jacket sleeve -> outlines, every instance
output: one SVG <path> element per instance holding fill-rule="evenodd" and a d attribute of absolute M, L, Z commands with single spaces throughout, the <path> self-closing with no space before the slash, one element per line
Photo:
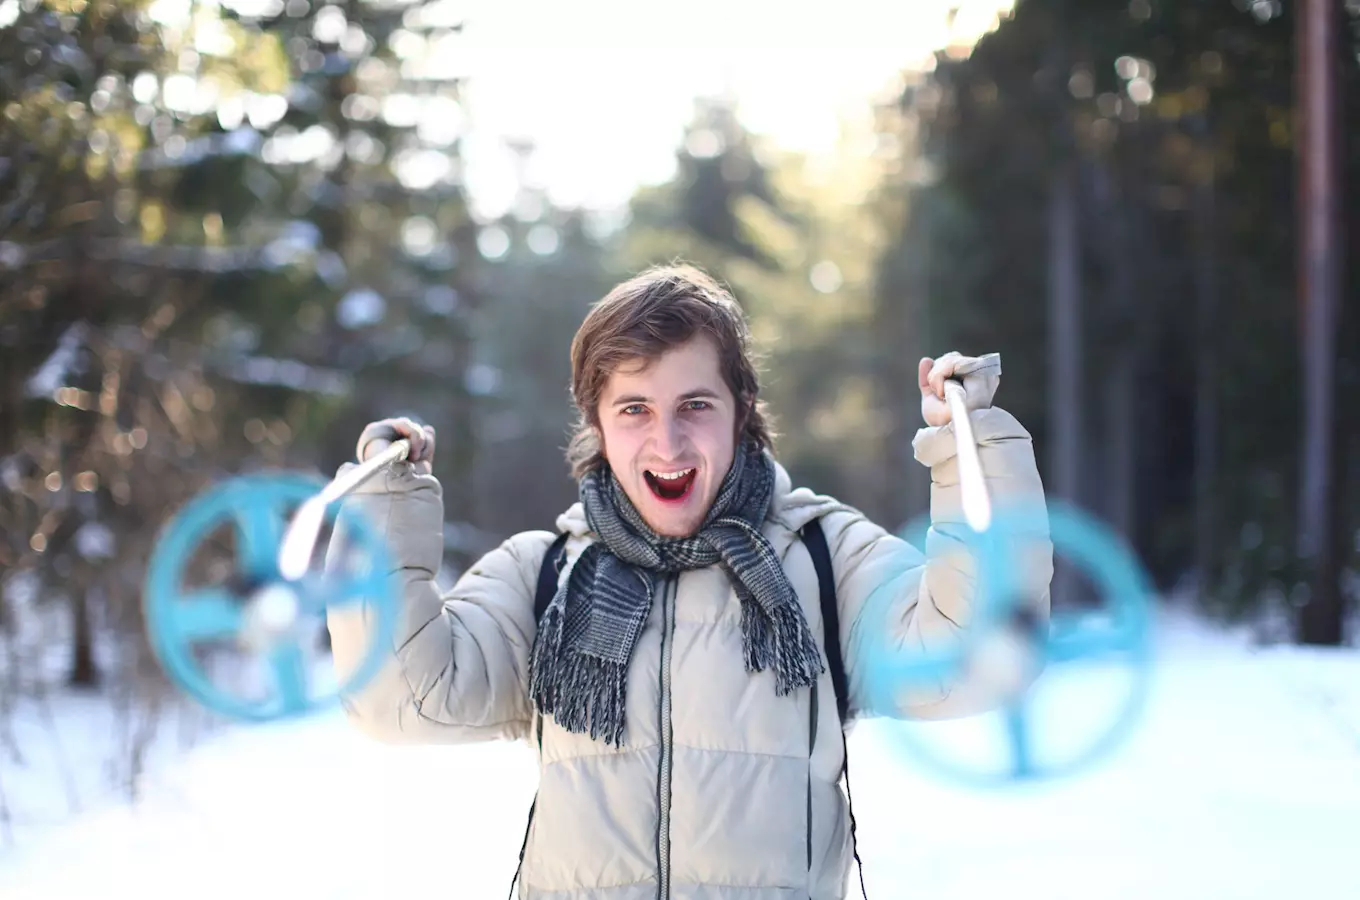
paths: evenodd
<path fill-rule="evenodd" d="M 981 678 L 954 673 L 931 684 L 917 681 L 892 691 L 871 683 L 870 646 L 879 647 L 880 659 L 899 653 L 905 661 L 912 652 L 934 654 L 974 638 L 967 630 L 973 613 L 977 564 L 957 534 L 965 531 L 952 424 L 920 430 L 914 443 L 915 457 L 931 471 L 931 524 L 926 536 L 924 552 L 847 507 L 825 514 L 823 521 L 832 557 L 840 615 L 842 648 L 853 710 L 859 714 L 926 719 L 956 718 L 995 708 L 1006 698 L 999 688 Z M 1029 434 L 1010 413 L 990 406 L 969 413 L 986 482 L 994 508 L 1018 505 L 1039 510 L 1045 530 L 1024 541 L 1018 554 L 1019 602 L 1032 611 L 1040 626 L 1047 626 L 1053 554 L 1046 525 L 1045 498 Z"/>
<path fill-rule="evenodd" d="M 387 538 L 399 611 L 392 645 L 381 650 L 386 659 L 374 679 L 341 697 L 349 718 L 369 736 L 391 743 L 457 743 L 525 737 L 531 729 L 532 710 L 527 691 L 527 665 L 536 629 L 533 617 L 533 596 L 538 567 L 553 537 L 548 531 L 517 534 L 479 560 L 444 594 L 435 584 L 443 553 L 443 508 L 441 487 L 436 477 L 414 473 L 410 464 L 400 461 L 369 480 L 345 501 Z M 372 607 L 366 604 L 328 607 L 327 620 L 337 677 L 342 685 L 366 656 L 374 631 Z M 327 557 L 331 566 L 339 542 L 334 539 Z"/>

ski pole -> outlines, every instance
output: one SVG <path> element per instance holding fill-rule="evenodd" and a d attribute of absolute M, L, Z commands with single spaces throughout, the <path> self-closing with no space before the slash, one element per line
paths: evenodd
<path fill-rule="evenodd" d="M 291 520 L 281 543 L 278 560 L 280 574 L 287 580 L 294 581 L 302 577 L 310 567 L 312 555 L 324 521 L 327 508 L 333 503 L 347 496 L 392 462 L 407 459 L 410 449 L 410 440 L 402 439 L 394 442 L 378 454 L 342 474 L 332 481 L 321 491 L 304 502 L 298 509 Z"/>
<path fill-rule="evenodd" d="M 956 441 L 962 502 L 965 519 L 971 528 L 978 533 L 984 532 L 991 523 L 992 511 L 966 403 L 966 394 L 961 382 L 954 378 L 945 380 L 945 397 L 950 409 Z"/>

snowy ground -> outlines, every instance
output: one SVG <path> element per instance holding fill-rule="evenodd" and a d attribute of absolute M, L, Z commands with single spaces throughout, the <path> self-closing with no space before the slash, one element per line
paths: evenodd
<path fill-rule="evenodd" d="M 903 759 L 881 721 L 861 725 L 851 738 L 851 768 L 869 896 L 921 900 L 1043 897 L 1052 900 L 1355 900 L 1360 897 L 1360 650 L 1251 649 L 1244 641 L 1173 618 L 1162 622 L 1152 702 L 1131 740 L 1106 762 L 1077 778 L 1019 789 L 989 792 L 943 781 Z M 528 750 L 514 746 L 393 748 L 370 742 L 333 714 L 298 723 L 201 731 L 185 754 L 164 753 L 135 807 L 95 795 L 112 719 L 91 701 L 65 700 L 53 707 L 66 767 L 79 775 L 72 784 L 60 779 L 50 729 L 21 714 L 19 739 L 30 749 L 26 767 L 0 759 L 0 780 L 12 814 L 13 840 L 0 846 L 0 896 L 7 900 L 84 900 L 99 896 L 135 896 L 140 900 L 239 900 L 248 892 L 271 898 L 502 898 L 508 889 L 534 784 Z M 965 741 L 995 724 L 978 721 L 954 727 Z M 174 724 L 162 730 L 173 746 L 183 743 Z"/>

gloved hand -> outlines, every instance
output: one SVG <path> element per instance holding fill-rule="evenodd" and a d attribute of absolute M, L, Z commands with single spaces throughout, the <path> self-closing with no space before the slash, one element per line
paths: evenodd
<path fill-rule="evenodd" d="M 357 444 L 356 455 L 360 462 L 379 454 L 397 440 L 405 438 L 410 441 L 411 448 L 407 459 L 419 475 L 431 473 L 436 441 L 436 432 L 432 426 L 423 426 L 408 417 L 384 419 L 370 423 L 363 430 Z"/>
<path fill-rule="evenodd" d="M 918 368 L 918 379 L 922 397 L 922 416 L 929 426 L 943 426 L 951 421 L 951 413 L 945 398 L 944 387 L 946 380 L 953 378 L 961 382 L 966 394 L 966 407 L 970 410 L 989 408 L 998 386 L 1001 373 L 1000 355 L 995 353 L 977 357 L 966 357 L 956 352 L 950 352 L 937 359 L 921 358 Z"/>

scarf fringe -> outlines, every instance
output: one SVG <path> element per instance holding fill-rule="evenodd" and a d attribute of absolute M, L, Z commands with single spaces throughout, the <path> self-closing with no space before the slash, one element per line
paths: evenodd
<path fill-rule="evenodd" d="M 742 616 L 743 648 L 746 670 L 752 672 L 774 669 L 776 678 L 776 695 L 783 696 L 799 688 L 811 686 L 825 669 L 819 648 L 797 605 L 792 603 L 774 609 L 767 615 L 753 596 L 742 595 Z"/>
<path fill-rule="evenodd" d="M 618 747 L 622 745 L 625 722 L 624 710 L 626 665 L 610 661 L 585 653 L 560 653 L 564 617 L 560 606 L 553 606 L 546 611 L 531 657 L 531 693 L 537 708 L 543 714 L 551 714 L 558 725 L 573 733 L 589 733 L 590 737 Z"/>

